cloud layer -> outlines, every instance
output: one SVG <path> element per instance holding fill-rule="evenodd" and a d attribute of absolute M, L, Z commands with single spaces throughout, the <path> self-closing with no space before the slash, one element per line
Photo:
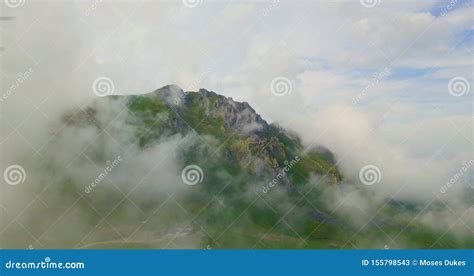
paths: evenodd
<path fill-rule="evenodd" d="M 379 1 L 375 7 L 365 7 L 358 1 L 321 1 L 217 2 L 204 0 L 199 6 L 189 7 L 180 2 L 145 1 L 141 2 L 83 1 L 71 3 L 62 2 L 28 1 L 19 8 L 2 8 L 2 14 L 15 17 L 14 21 L 2 22 L 2 133 L 2 168 L 22 162 L 32 154 L 39 164 L 48 156 L 48 144 L 62 126 L 56 120 L 64 111 L 83 106 L 87 100 L 97 97 L 93 88 L 94 81 L 103 76 L 113 81 L 113 94 L 141 94 L 174 82 L 185 90 L 196 90 L 201 87 L 247 102 L 269 122 L 276 122 L 299 133 L 308 147 L 317 144 L 326 146 L 336 154 L 339 166 L 349 181 L 359 183 L 359 170 L 366 165 L 376 165 L 383 176 L 379 184 L 367 188 L 381 196 L 425 202 L 437 198 L 454 203 L 473 185 L 473 167 L 469 166 L 446 192 L 440 192 L 473 156 L 474 148 L 472 49 L 472 1 L 399 1 Z M 290 85 L 284 96 L 272 93 L 272 80 L 280 77 L 289 80 Z M 461 94 L 453 95 L 450 80 L 461 76 L 465 81 Z M 63 154 L 78 154 L 83 147 L 64 146 L 68 151 L 58 152 L 58 158 Z M 88 141 L 87 132 L 82 132 L 79 138 L 72 132 L 69 141 Z M 169 177 L 177 176 L 172 167 L 168 168 Z M 164 145 L 173 146 L 176 141 L 167 141 Z M 461 214 L 465 208 L 457 208 Z"/>

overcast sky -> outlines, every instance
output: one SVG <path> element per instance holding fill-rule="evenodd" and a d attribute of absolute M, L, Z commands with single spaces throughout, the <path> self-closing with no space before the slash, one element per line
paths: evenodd
<path fill-rule="evenodd" d="M 277 122 L 301 134 L 307 145 L 322 144 L 336 153 L 342 170 L 348 178 L 356 179 L 362 166 L 372 164 L 381 168 L 385 184 L 373 188 L 407 196 L 432 195 L 462 167 L 464 162 L 473 158 L 473 27 L 473 1 L 257 1 L 211 1 L 207 0 L 169 1 L 5 1 L 2 5 L 2 16 L 12 16 L 15 20 L 2 20 L 2 124 L 3 167 L 15 162 L 15 155 L 22 150 L 40 154 L 45 140 L 37 139 L 62 112 L 97 96 L 92 88 L 95 80 L 106 76 L 112 81 L 114 94 L 137 94 L 149 92 L 168 84 L 177 84 L 185 90 L 205 88 L 241 101 L 248 101 L 268 122 Z M 412 183 L 399 191 L 408 179 Z"/>

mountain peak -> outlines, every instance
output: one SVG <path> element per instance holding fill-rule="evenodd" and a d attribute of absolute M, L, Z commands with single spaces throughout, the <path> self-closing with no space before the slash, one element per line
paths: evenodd
<path fill-rule="evenodd" d="M 252 136 L 259 135 L 259 132 L 270 125 L 246 102 L 239 102 L 230 97 L 225 97 L 207 89 L 201 88 L 197 91 L 185 91 L 176 85 L 172 84 L 158 89 L 151 93 L 143 95 L 157 101 L 161 100 L 165 102 L 167 106 L 182 116 L 188 116 L 191 112 L 192 116 L 191 121 L 201 117 L 200 121 L 212 119 L 222 120 L 224 128 L 235 131 L 244 136 Z"/>
<path fill-rule="evenodd" d="M 170 84 L 156 90 L 150 93 L 146 94 L 147 95 L 152 95 L 152 96 L 161 98 L 167 102 L 168 104 L 172 104 L 176 102 L 176 98 L 177 99 L 183 98 L 185 93 L 182 88 L 177 85 L 173 84 Z"/>
<path fill-rule="evenodd" d="M 120 165 L 130 171 L 130 177 L 120 183 L 129 189 L 129 179 L 137 179 L 144 165 L 148 188 L 144 203 L 138 208 L 148 211 L 153 204 L 167 199 L 159 197 L 172 192 L 180 196 L 179 200 L 195 211 L 195 206 L 205 206 L 210 199 L 216 198 L 222 202 L 218 205 L 212 200 L 211 212 L 200 218 L 208 227 L 217 229 L 216 222 L 220 225 L 229 225 L 239 215 L 245 213 L 250 203 L 254 194 L 266 195 L 270 202 L 276 202 L 274 210 L 266 209 L 264 205 L 252 206 L 243 226 L 262 227 L 277 225 L 281 210 L 279 203 L 302 206 L 297 212 L 304 215 L 309 224 L 331 219 L 329 214 L 301 201 L 298 191 L 312 187 L 331 187 L 340 183 L 341 177 L 334 162 L 324 154 L 305 150 L 298 137 L 290 135 L 281 128 L 266 123 L 247 102 L 239 102 L 205 89 L 200 89 L 196 92 L 184 91 L 176 85 L 169 85 L 144 95 L 126 95 L 97 98 L 88 106 L 64 117 L 67 126 L 60 138 L 70 144 L 70 136 L 85 136 L 88 145 L 90 137 L 97 140 L 93 146 L 86 146 L 83 155 L 86 159 L 75 159 L 73 168 L 89 168 L 91 161 L 101 165 L 118 156 L 123 157 Z M 199 168 L 201 176 L 200 184 L 193 187 L 187 187 L 183 174 L 190 166 Z M 98 197 L 101 202 L 106 202 L 117 189 L 104 191 L 104 197 Z M 154 232 L 165 222 L 160 219 L 159 223 L 150 226 Z M 167 163 L 159 173 L 153 170 L 161 163 Z M 172 219 L 182 219 L 181 215 L 168 215 Z M 122 181 L 124 175 L 118 175 L 113 180 Z M 237 216 L 228 216 L 230 212 L 237 212 Z M 319 197 L 319 192 L 307 196 Z M 168 192 L 154 194 L 158 190 Z M 153 174 L 149 175 L 148 164 Z M 301 227 L 308 227 L 306 221 Z M 132 171 L 130 167 L 140 171 Z"/>
<path fill-rule="evenodd" d="M 239 102 L 206 89 L 200 89 L 196 91 L 183 91 L 178 85 L 168 85 L 147 94 L 122 96 L 112 96 L 107 99 L 100 98 L 95 101 L 85 111 L 72 114 L 66 114 L 63 119 L 68 125 L 78 127 L 93 126 L 100 130 L 111 123 L 104 121 L 105 115 L 99 115 L 100 111 L 115 111 L 109 106 L 116 101 L 121 101 L 120 107 L 126 106 L 128 110 L 124 124 L 130 124 L 130 128 L 135 130 L 139 147 L 145 149 L 165 137 L 172 137 L 179 134 L 184 136 L 188 134 L 197 135 L 215 146 L 214 151 L 219 151 L 224 161 L 229 163 L 231 167 L 236 166 L 245 167 L 253 163 L 249 168 L 254 172 L 260 172 L 265 167 L 268 172 L 276 173 L 297 157 L 302 157 L 301 165 L 305 173 L 293 176 L 295 184 L 309 180 L 310 173 L 329 175 L 332 183 L 336 183 L 341 179 L 332 155 L 329 151 L 315 150 L 305 151 L 299 137 L 274 124 L 269 124 L 246 102 Z M 288 186 L 291 181 L 285 175 L 283 183 Z"/>

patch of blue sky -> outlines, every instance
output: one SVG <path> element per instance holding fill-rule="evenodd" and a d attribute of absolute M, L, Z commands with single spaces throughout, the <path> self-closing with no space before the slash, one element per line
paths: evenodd
<path fill-rule="evenodd" d="M 448 88 L 439 87 L 442 89 L 437 89 L 433 91 L 409 91 L 393 93 L 390 97 L 397 99 L 399 103 L 403 103 L 417 106 L 420 110 L 423 109 L 431 109 L 435 107 L 435 106 L 443 109 L 446 115 L 465 115 L 472 114 L 472 96 L 468 94 L 466 95 L 456 97 L 450 94 Z"/>
<path fill-rule="evenodd" d="M 422 68 L 400 67 L 396 67 L 398 68 L 391 68 L 390 72 L 392 73 L 385 78 L 388 80 L 401 80 L 418 78 L 428 76 L 434 73 L 439 69 L 437 68 L 426 68 L 428 69 Z"/>
<path fill-rule="evenodd" d="M 324 71 L 330 70 L 330 66 L 328 62 L 325 58 L 314 56 L 304 56 L 300 57 L 300 61 L 301 60 L 305 70 L 326 70 Z"/>
<path fill-rule="evenodd" d="M 455 48 L 464 46 L 468 46 L 472 48 L 472 46 L 474 35 L 474 30 L 472 29 L 466 29 L 456 34 L 456 36 L 454 40 L 455 41 L 454 46 L 455 44 Z"/>
<path fill-rule="evenodd" d="M 473 111 L 473 105 L 474 95 L 470 93 L 460 96 L 454 96 L 449 93 L 448 84 L 446 80 L 438 80 L 427 78 L 419 78 L 418 83 L 415 87 L 412 87 L 389 92 L 390 93 L 378 91 L 377 87 L 372 88 L 367 94 L 358 101 L 357 105 L 363 108 L 371 106 L 378 103 L 388 102 L 415 107 L 421 113 L 429 114 L 433 111 L 437 112 L 437 108 L 442 111 L 439 115 L 443 114 L 451 116 L 458 115 L 470 115 Z"/>

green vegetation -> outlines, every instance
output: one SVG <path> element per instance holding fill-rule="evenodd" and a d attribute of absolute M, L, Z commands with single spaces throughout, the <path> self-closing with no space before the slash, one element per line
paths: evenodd
<path fill-rule="evenodd" d="M 88 248 L 157 248 L 169 245 L 165 241 L 171 231 L 188 223 L 192 228 L 186 236 L 198 239 L 197 248 L 308 248 L 382 248 L 386 244 L 397 242 L 406 247 L 421 248 L 458 248 L 474 246 L 474 240 L 460 242 L 449 233 L 442 235 L 411 219 L 421 210 L 414 204 L 393 201 L 383 206 L 368 224 L 351 222 L 328 204 L 328 195 L 340 192 L 343 178 L 333 160 L 332 154 L 323 150 L 304 152 L 305 148 L 297 136 L 286 132 L 277 126 L 255 121 L 262 125 L 258 132 L 250 134 L 241 131 L 239 120 L 241 113 L 248 112 L 245 106 L 213 93 L 186 93 L 180 105 L 172 106 L 157 94 L 128 97 L 128 108 L 130 116 L 129 124 L 133 126 L 139 144 L 143 149 L 164 137 L 180 134 L 194 134 L 196 139 L 189 146 L 179 150 L 178 156 L 183 167 L 187 164 L 196 164 L 206 173 L 203 182 L 184 195 L 176 196 L 180 209 L 167 209 L 166 214 L 158 221 L 145 227 L 158 238 L 147 241 L 137 238 L 125 244 L 113 240 L 96 243 L 91 242 Z M 95 114 L 91 108 L 87 116 L 70 116 L 64 119 L 72 122 L 93 123 Z M 164 198 L 156 199 L 151 198 L 141 207 L 144 212 L 143 216 L 147 217 L 157 203 L 164 202 Z M 180 245 L 173 243 L 171 247 Z"/>

